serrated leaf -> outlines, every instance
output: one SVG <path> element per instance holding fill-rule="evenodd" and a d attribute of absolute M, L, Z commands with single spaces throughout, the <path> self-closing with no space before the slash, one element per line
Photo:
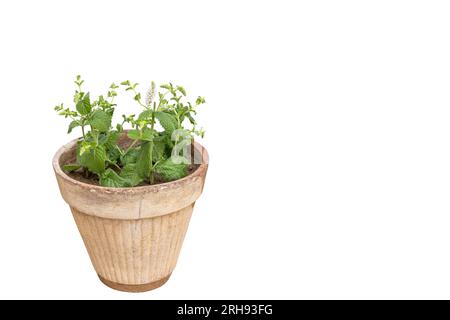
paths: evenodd
<path fill-rule="evenodd" d="M 159 111 L 155 112 L 155 118 L 159 121 L 161 125 L 169 136 L 170 136 L 175 129 L 177 129 L 178 124 L 176 118 L 172 115 L 168 113 Z"/>
<path fill-rule="evenodd" d="M 117 141 L 119 137 L 119 132 L 115 131 L 112 131 L 107 134 L 106 142 L 105 140 L 104 145 L 106 149 L 108 157 L 109 160 L 115 162 L 120 159 L 121 153 L 117 144 Z"/>
<path fill-rule="evenodd" d="M 154 129 L 153 131 L 149 128 L 148 127 L 144 127 L 142 131 L 142 134 L 140 139 L 146 141 L 153 141 L 155 133 Z"/>
<path fill-rule="evenodd" d="M 146 109 L 148 110 L 145 110 L 139 114 L 138 120 L 147 120 L 151 119 L 153 111 L 150 109 Z"/>
<path fill-rule="evenodd" d="M 162 176 L 165 181 L 171 181 L 183 178 L 187 175 L 187 164 L 181 163 L 182 164 L 177 164 L 173 163 L 171 158 L 168 159 L 159 163 L 158 164 L 155 168 L 155 172 L 156 172 Z"/>
<path fill-rule="evenodd" d="M 137 149 L 132 149 L 122 156 L 121 157 L 121 162 L 124 167 L 130 164 L 135 164 L 136 162 L 140 151 Z"/>
<path fill-rule="evenodd" d="M 111 126 L 111 115 L 104 111 L 100 110 L 97 110 L 93 112 L 92 117 L 90 121 L 91 126 L 95 129 L 101 132 L 105 132 L 109 130 Z"/>
<path fill-rule="evenodd" d="M 67 172 L 71 172 L 77 170 L 81 168 L 81 165 L 75 164 L 66 164 L 68 165 L 63 165 L 63 170 Z"/>
<path fill-rule="evenodd" d="M 116 148 L 110 148 L 112 149 L 107 149 L 107 156 L 110 162 L 115 163 L 119 160 L 121 155 L 120 151 Z"/>
<path fill-rule="evenodd" d="M 156 162 L 160 161 L 165 159 L 166 155 L 166 146 L 165 141 L 154 141 L 154 146 L 152 156 L 153 161 Z"/>
<path fill-rule="evenodd" d="M 82 141 L 77 147 L 77 155 L 83 156 L 81 155 L 83 155 L 90 150 L 93 146 L 92 144 L 86 141 Z"/>
<path fill-rule="evenodd" d="M 133 187 L 141 183 L 143 180 L 139 175 L 136 168 L 136 164 L 127 164 L 122 170 L 120 174 L 120 176 L 126 180 L 129 187 Z"/>
<path fill-rule="evenodd" d="M 104 172 L 100 174 L 100 178 L 99 182 L 101 186 L 118 188 L 123 187 L 128 187 L 130 184 L 127 179 L 124 178 L 118 175 L 115 171 L 110 168 L 109 168 L 104 171 Z"/>
<path fill-rule="evenodd" d="M 73 129 L 79 126 L 81 126 L 80 122 L 76 120 L 72 121 L 69 125 L 68 132 L 69 135 L 71 133 Z"/>
<path fill-rule="evenodd" d="M 107 139 L 105 143 L 108 149 L 110 146 L 111 148 L 115 146 L 116 145 L 120 135 L 118 131 L 111 130 L 107 135 Z"/>
<path fill-rule="evenodd" d="M 150 142 L 146 142 L 142 144 L 137 160 L 136 165 L 136 171 L 141 178 L 145 179 L 149 178 L 152 164 L 150 157 Z"/>
<path fill-rule="evenodd" d="M 84 167 L 85 167 L 90 171 L 98 174 L 102 173 L 105 169 L 105 162 L 107 158 L 105 148 L 101 145 L 94 146 L 84 141 L 80 144 L 80 148 L 77 151 L 77 162 Z"/>
<path fill-rule="evenodd" d="M 85 94 L 84 95 L 81 99 L 80 97 L 78 101 L 76 104 L 76 108 L 78 112 L 82 115 L 84 115 L 88 114 L 91 110 L 91 105 L 90 101 L 89 92 Z"/>

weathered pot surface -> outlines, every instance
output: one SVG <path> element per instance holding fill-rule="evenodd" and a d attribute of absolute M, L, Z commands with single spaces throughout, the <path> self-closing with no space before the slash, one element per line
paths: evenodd
<path fill-rule="evenodd" d="M 94 267 L 103 283 L 115 289 L 126 291 L 147 291 L 160 286 L 167 281 L 175 266 L 189 222 L 195 202 L 202 192 L 208 166 L 208 152 L 199 144 L 195 142 L 195 159 L 200 165 L 193 173 L 181 179 L 166 183 L 128 188 L 111 188 L 89 184 L 73 179 L 62 170 L 61 166 L 75 161 L 76 139 L 58 150 L 53 159 L 53 166 L 62 196 L 70 207 Z M 124 134 L 118 143 L 126 145 L 130 141 Z"/>

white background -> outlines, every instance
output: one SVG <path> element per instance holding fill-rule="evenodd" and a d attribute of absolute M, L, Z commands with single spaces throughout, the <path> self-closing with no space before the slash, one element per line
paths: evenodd
<path fill-rule="evenodd" d="M 444 1 L 114 1 L 1 1 L 0 5 L 0 111 L 2 143 L 0 161 L 0 298 L 102 298 L 106 299 L 239 298 L 344 298 L 450 298 L 450 151 L 450 3 Z M 56 149 L 80 133 L 66 134 L 67 122 L 56 116 L 52 106 L 63 101 L 70 105 L 75 74 L 83 75 L 92 94 L 103 94 L 110 82 L 128 79 L 145 84 L 172 81 L 185 86 L 191 96 L 204 95 L 208 102 L 200 111 L 199 120 L 207 132 L 203 143 L 209 150 L 211 161 L 204 192 L 197 203 L 177 268 L 166 286 L 141 295 L 116 292 L 99 283 L 67 206 L 61 198 L 50 163 Z M 119 100 L 119 114 L 137 111 L 131 99 Z"/>

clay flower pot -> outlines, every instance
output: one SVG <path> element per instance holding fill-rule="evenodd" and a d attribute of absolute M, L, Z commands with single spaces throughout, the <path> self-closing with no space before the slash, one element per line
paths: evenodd
<path fill-rule="evenodd" d="M 110 188 L 89 184 L 73 179 L 60 168 L 63 164 L 75 162 L 76 139 L 58 150 L 53 159 L 53 166 L 62 197 L 68 203 L 93 265 L 101 281 L 108 286 L 117 290 L 137 292 L 151 290 L 161 286 L 168 280 L 175 267 L 188 226 L 195 202 L 202 192 L 208 166 L 208 153 L 199 143 L 195 144 L 195 161 L 201 163 L 197 170 L 182 179 L 167 183 L 129 188 Z M 128 139 L 124 134 L 121 139 L 123 145 L 130 144 Z"/>

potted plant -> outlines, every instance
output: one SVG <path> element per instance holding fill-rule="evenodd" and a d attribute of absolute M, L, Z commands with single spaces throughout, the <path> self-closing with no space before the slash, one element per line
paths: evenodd
<path fill-rule="evenodd" d="M 74 97 L 75 109 L 67 108 L 62 104 L 54 108 L 59 114 L 71 120 L 68 131 L 80 129 L 82 136 L 60 148 L 53 159 L 53 166 L 62 197 L 69 205 L 93 265 L 101 281 L 110 287 L 118 290 L 135 292 L 151 290 L 165 284 L 175 267 L 195 202 L 202 192 L 208 166 L 208 152 L 193 139 L 194 135 L 204 136 L 203 130 L 198 130 L 195 118 L 196 108 L 206 101 L 199 96 L 194 103 L 187 101 L 184 87 L 169 84 L 160 86 L 159 92 L 153 82 L 144 99 L 137 91 L 137 84 L 126 81 L 121 83 L 125 90 L 132 92 L 134 100 L 143 108 L 139 115 L 123 115 L 119 124 L 111 125 L 116 106 L 114 102 L 119 86 L 112 83 L 106 96 L 100 96 L 94 100 L 82 89 L 83 81 L 78 75 L 75 82 L 77 87 Z"/>

